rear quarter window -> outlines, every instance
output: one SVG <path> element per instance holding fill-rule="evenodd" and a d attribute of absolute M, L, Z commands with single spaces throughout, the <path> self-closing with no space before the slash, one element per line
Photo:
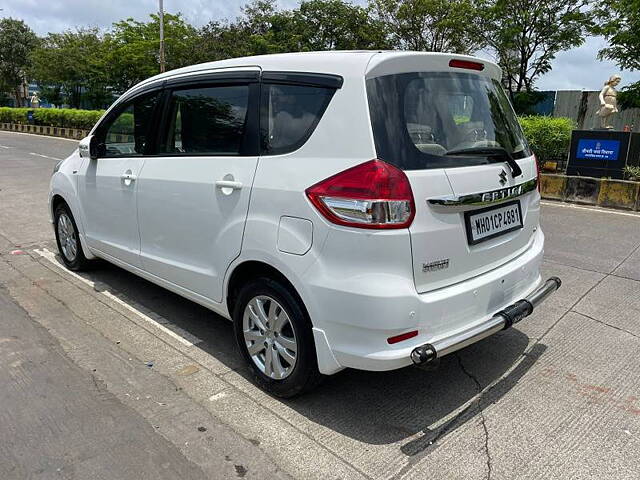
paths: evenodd
<path fill-rule="evenodd" d="M 307 141 L 317 126 L 335 92 L 334 88 L 315 86 L 279 84 L 265 83 L 262 87 L 261 98 L 260 133 L 262 154 L 273 155 L 289 153 L 298 149 Z"/>

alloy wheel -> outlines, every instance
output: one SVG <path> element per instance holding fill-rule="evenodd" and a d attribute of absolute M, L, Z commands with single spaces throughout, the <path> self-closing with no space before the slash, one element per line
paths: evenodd
<path fill-rule="evenodd" d="M 263 374 L 272 379 L 281 380 L 289 376 L 295 367 L 298 348 L 295 332 L 288 314 L 276 300 L 268 296 L 262 295 L 252 298 L 245 307 L 243 318 L 243 334 L 247 350 L 253 362 Z"/>
<path fill-rule="evenodd" d="M 73 262 L 76 258 L 77 254 L 77 244 L 74 226 L 69 216 L 65 213 L 61 213 L 58 218 L 57 230 L 62 253 L 69 262 Z"/>

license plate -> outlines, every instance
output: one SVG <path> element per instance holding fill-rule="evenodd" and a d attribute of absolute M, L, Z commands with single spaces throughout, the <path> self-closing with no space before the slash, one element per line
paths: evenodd
<path fill-rule="evenodd" d="M 518 200 L 496 206 L 465 212 L 465 220 L 468 244 L 473 245 L 522 228 L 523 227 L 520 201 Z"/>

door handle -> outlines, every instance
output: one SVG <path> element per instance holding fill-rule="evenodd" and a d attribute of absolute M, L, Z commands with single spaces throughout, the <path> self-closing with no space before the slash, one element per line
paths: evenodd
<path fill-rule="evenodd" d="M 125 186 L 128 187 L 136 180 L 137 176 L 130 171 L 132 170 L 129 170 L 120 176 Z"/>
<path fill-rule="evenodd" d="M 238 190 L 242 189 L 243 185 L 241 182 L 230 180 L 219 180 L 215 182 L 216 187 L 221 189 L 225 189 Z"/>

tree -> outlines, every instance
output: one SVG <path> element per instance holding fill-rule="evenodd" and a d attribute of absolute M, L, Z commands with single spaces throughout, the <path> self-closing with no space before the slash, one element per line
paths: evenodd
<path fill-rule="evenodd" d="M 38 39 L 34 32 L 21 20 L 9 18 L 5 18 L 0 21 L 0 89 L 3 91 L 9 91 L 14 95 L 17 106 L 22 106 L 22 97 L 20 93 L 20 88 L 24 81 L 25 72 L 30 66 L 31 62 L 30 58 L 33 50 L 38 44 Z"/>
<path fill-rule="evenodd" d="M 394 47 L 407 50 L 442 52 L 470 53 L 479 49 L 483 46 L 471 25 L 477 17 L 476 6 L 472 0 L 370 0 L 370 5 L 376 13 L 379 20 L 389 28 L 390 39 Z"/>
<path fill-rule="evenodd" d="M 551 69 L 551 63 L 558 52 L 581 45 L 584 41 L 584 35 L 588 22 L 588 14 L 585 10 L 590 0 L 541 0 L 533 2 L 529 0 L 489 0 L 482 3 L 482 20 L 477 31 L 496 56 L 498 62 L 503 70 L 505 87 L 513 92 L 532 91 L 536 80 Z"/>
<path fill-rule="evenodd" d="M 370 15 L 370 9 L 357 6 L 342 0 L 304 0 L 296 10 L 276 10 L 275 0 L 255 0 L 243 8 L 242 15 L 233 22 L 211 22 L 201 29 L 199 45 L 204 58 L 200 61 L 208 61 L 240 56 L 287 52 L 333 50 L 338 49 L 373 49 L 390 48 L 383 25 Z"/>
<path fill-rule="evenodd" d="M 144 79 L 159 73 L 159 16 L 154 14 L 149 22 L 141 22 L 130 18 L 113 24 L 112 31 L 105 36 L 107 55 L 106 61 L 109 66 L 110 82 L 115 89 L 119 92 L 125 91 Z M 164 17 L 165 49 L 166 67 L 169 70 L 192 64 L 197 56 L 196 52 L 198 39 L 197 30 L 192 26 L 186 23 L 180 14 L 172 15 L 165 12 Z"/>
<path fill-rule="evenodd" d="M 104 39 L 97 28 L 72 31 L 66 31 L 62 33 L 50 33 L 44 38 L 40 47 L 36 48 L 33 54 L 33 66 L 31 70 L 31 75 L 41 86 L 41 96 L 52 103 L 59 104 L 65 101 L 75 108 L 80 108 L 83 98 L 92 108 L 101 108 L 110 103 L 113 98 L 108 86 L 109 82 Z"/>
<path fill-rule="evenodd" d="M 601 0 L 593 10 L 593 16 L 599 20 L 590 27 L 593 33 L 604 36 L 610 46 L 599 51 L 599 57 L 614 61 L 623 69 L 635 70 L 640 69 L 640 0 Z"/>
<path fill-rule="evenodd" d="M 291 11 L 277 11 L 275 0 L 255 0 L 242 8 L 242 15 L 232 22 L 212 21 L 201 29 L 199 33 L 199 43 L 200 61 L 212 61 L 236 57 L 293 51 L 298 49 L 290 50 L 292 44 L 296 43 Z"/>
<path fill-rule="evenodd" d="M 341 0 L 308 0 L 302 2 L 299 7 L 292 12 L 292 18 L 294 37 L 297 41 L 296 50 L 305 51 L 366 49 L 385 49 L 390 48 L 390 44 L 387 40 L 384 25 L 379 20 L 372 18 L 370 9 L 348 3 Z"/>
<path fill-rule="evenodd" d="M 593 15 L 598 21 L 591 26 L 591 33 L 604 36 L 610 46 L 601 50 L 597 56 L 601 59 L 608 59 L 614 61 L 621 69 L 636 70 L 640 69 L 640 0 L 603 0 L 593 9 Z M 624 87 L 620 93 L 618 99 L 622 108 L 640 108 L 640 82 L 636 82 Z"/>

